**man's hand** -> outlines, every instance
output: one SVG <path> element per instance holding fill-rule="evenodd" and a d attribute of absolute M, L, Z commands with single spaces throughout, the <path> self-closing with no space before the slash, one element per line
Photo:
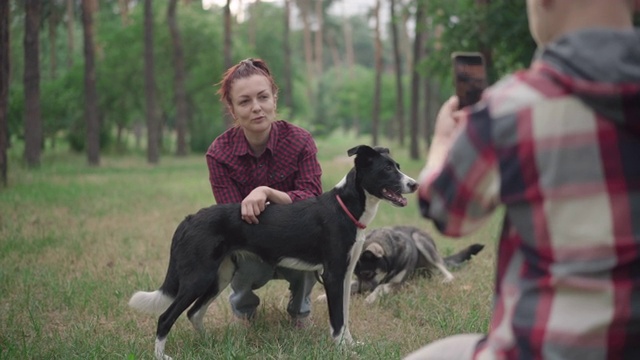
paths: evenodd
<path fill-rule="evenodd" d="M 465 119 L 463 112 L 458 110 L 459 101 L 457 96 L 452 96 L 448 101 L 444 103 L 439 112 L 436 121 L 433 139 L 428 155 L 426 167 L 434 169 L 438 168 L 443 164 L 455 138 L 459 129 L 463 126 Z"/>
<path fill-rule="evenodd" d="M 418 196 L 422 199 L 427 199 L 428 195 L 429 185 L 435 176 L 439 174 L 459 130 L 463 126 L 466 119 L 463 112 L 458 110 L 459 106 L 459 100 L 457 96 L 452 96 L 448 101 L 444 103 L 439 111 L 436 121 L 432 143 L 429 149 L 426 163 L 419 176 L 419 183 Z"/>

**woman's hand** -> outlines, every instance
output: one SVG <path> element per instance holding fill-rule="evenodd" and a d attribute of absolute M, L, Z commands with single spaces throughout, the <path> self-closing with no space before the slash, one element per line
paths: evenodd
<path fill-rule="evenodd" d="M 280 204 L 289 204 L 293 202 L 287 193 L 265 186 L 259 186 L 249 193 L 241 203 L 241 216 L 243 220 L 250 224 L 259 224 L 258 217 L 265 209 L 269 203 Z"/>
<path fill-rule="evenodd" d="M 246 222 L 250 224 L 259 224 L 258 216 L 265 210 L 269 196 L 269 192 L 271 189 L 265 186 L 261 186 L 256 188 L 252 191 L 245 197 L 241 203 L 241 218 Z"/>

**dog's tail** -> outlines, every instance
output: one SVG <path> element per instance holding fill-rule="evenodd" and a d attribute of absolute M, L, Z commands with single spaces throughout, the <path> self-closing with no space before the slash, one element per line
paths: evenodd
<path fill-rule="evenodd" d="M 160 290 L 155 290 L 157 291 L 149 292 L 139 291 L 134 294 L 129 301 L 129 306 L 139 311 L 156 315 L 162 314 L 170 305 L 173 301 L 173 298 L 167 295 Z"/>
<path fill-rule="evenodd" d="M 484 245 L 478 244 L 473 244 L 453 255 L 444 258 L 445 263 L 447 267 L 454 267 L 460 265 L 466 261 L 470 260 L 472 256 L 478 254 L 484 247 Z"/>
<path fill-rule="evenodd" d="M 191 217 L 191 214 L 183 220 L 176 229 L 172 240 L 170 257 L 168 267 L 163 284 L 158 290 L 151 292 L 138 291 L 133 295 L 129 301 L 129 306 L 135 309 L 146 313 L 157 314 L 161 314 L 170 306 L 177 294 L 179 286 L 179 279 L 176 268 L 175 249 L 183 240 L 188 223 Z"/>

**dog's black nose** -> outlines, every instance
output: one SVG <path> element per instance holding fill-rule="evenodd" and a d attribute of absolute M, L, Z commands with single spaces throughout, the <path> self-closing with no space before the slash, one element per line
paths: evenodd
<path fill-rule="evenodd" d="M 408 185 L 411 191 L 411 192 L 415 192 L 416 191 L 418 187 L 418 183 L 414 181 L 414 182 L 409 183 Z"/>

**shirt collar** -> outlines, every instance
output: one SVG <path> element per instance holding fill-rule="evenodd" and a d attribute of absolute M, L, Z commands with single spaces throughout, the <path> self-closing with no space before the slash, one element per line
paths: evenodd
<path fill-rule="evenodd" d="M 254 156 L 251 150 L 248 142 L 241 127 L 235 127 L 235 136 L 237 140 L 233 149 L 233 154 L 237 156 Z M 267 150 L 273 154 L 277 143 L 278 135 L 278 127 L 274 121 L 271 125 L 269 136 L 266 147 L 265 154 Z"/>

